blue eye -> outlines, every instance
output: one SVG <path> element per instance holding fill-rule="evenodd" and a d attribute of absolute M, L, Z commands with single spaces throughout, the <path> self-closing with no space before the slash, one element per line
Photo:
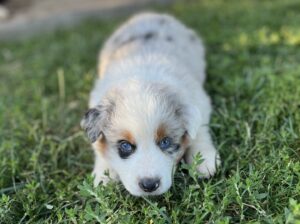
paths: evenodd
<path fill-rule="evenodd" d="M 121 140 L 119 143 L 118 149 L 120 157 L 124 159 L 128 157 L 134 152 L 135 148 L 135 146 L 128 142 L 124 140 Z"/>
<path fill-rule="evenodd" d="M 163 150 L 165 150 L 171 147 L 172 143 L 172 142 L 171 138 L 167 137 L 163 138 L 158 144 L 158 146 Z"/>

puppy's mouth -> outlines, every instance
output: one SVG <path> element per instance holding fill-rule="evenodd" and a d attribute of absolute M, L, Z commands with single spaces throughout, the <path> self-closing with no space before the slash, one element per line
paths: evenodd
<path fill-rule="evenodd" d="M 150 192 L 145 192 L 141 191 L 137 192 L 131 192 L 129 191 L 130 194 L 137 197 L 148 197 L 148 196 L 152 197 L 159 196 L 163 194 L 169 190 L 168 188 L 166 191 L 162 191 Z"/>
<path fill-rule="evenodd" d="M 157 190 L 153 191 L 145 191 L 143 190 L 138 186 L 140 188 L 136 189 L 128 189 L 128 188 L 124 186 L 127 191 L 132 195 L 138 197 L 158 196 L 163 194 L 167 192 L 170 188 L 171 186 L 167 187 L 169 188 L 165 188 L 159 187 Z"/>

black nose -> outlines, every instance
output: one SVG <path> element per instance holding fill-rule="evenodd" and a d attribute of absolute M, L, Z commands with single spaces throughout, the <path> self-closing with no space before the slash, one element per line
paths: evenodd
<path fill-rule="evenodd" d="M 160 184 L 160 179 L 156 178 L 143 178 L 145 179 L 141 179 L 139 183 L 140 188 L 146 192 L 151 192 L 155 191 L 159 186 Z"/>

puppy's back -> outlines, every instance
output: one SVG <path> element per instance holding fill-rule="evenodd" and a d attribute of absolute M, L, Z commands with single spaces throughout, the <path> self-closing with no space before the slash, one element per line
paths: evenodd
<path fill-rule="evenodd" d="M 135 16 L 130 19 L 114 32 L 112 36 L 108 39 L 103 48 L 100 55 L 99 72 L 100 77 L 104 76 L 107 68 L 115 62 L 125 58 L 136 57 L 149 57 L 152 55 L 168 58 L 168 60 L 172 60 L 176 65 L 185 67 L 202 83 L 205 77 L 204 72 L 205 68 L 204 53 L 204 48 L 200 39 L 196 34 L 196 33 L 171 16 L 166 14 L 148 13 L 143 13 Z"/>

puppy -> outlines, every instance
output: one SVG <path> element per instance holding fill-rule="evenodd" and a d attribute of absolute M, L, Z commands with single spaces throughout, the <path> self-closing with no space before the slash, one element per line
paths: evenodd
<path fill-rule="evenodd" d="M 205 177 L 210 177 L 216 172 L 216 168 L 220 162 L 218 154 L 212 142 L 208 126 L 211 110 L 210 100 L 203 88 L 205 77 L 205 54 L 202 42 L 195 33 L 170 15 L 151 13 L 143 13 L 135 16 L 125 23 L 107 40 L 99 56 L 99 76 L 90 95 L 89 109 L 80 123 L 92 143 L 95 154 L 95 164 L 93 172 L 95 187 L 101 182 L 105 184 L 111 180 L 120 180 L 128 191 L 134 196 L 158 195 L 167 191 L 171 186 L 174 167 L 183 157 L 187 163 L 192 163 L 195 155 L 200 153 L 204 161 L 196 168 Z"/>

